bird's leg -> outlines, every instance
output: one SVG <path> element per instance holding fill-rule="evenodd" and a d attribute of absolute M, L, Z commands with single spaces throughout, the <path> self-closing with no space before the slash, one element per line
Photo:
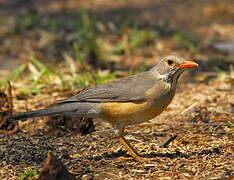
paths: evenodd
<path fill-rule="evenodd" d="M 132 157 L 133 158 L 119 158 L 122 159 L 130 159 L 135 158 L 133 159 L 141 160 L 143 159 L 136 151 L 133 147 L 124 137 L 124 136 L 126 133 L 124 131 L 124 126 L 123 126 L 120 124 L 115 124 L 114 126 L 115 130 L 114 132 L 116 136 L 116 137 L 123 146 L 125 147 Z"/>
<path fill-rule="evenodd" d="M 136 151 L 133 147 L 124 137 L 125 136 L 120 135 L 119 137 L 118 135 L 118 139 L 120 142 L 128 151 L 133 157 L 134 159 L 141 160 L 143 159 Z"/>

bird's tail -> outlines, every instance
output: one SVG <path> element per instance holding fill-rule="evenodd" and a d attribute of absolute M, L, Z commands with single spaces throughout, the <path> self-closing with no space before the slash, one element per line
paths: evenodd
<path fill-rule="evenodd" d="M 10 119 L 15 120 L 25 119 L 30 118 L 42 116 L 53 115 L 63 114 L 66 115 L 72 115 L 87 116 L 91 117 L 96 116 L 99 112 L 99 110 L 97 108 L 99 104 L 100 103 L 85 103 L 73 102 L 69 103 L 69 102 L 67 103 L 57 104 L 44 109 L 33 111 L 25 112 L 13 115 L 9 117 Z"/>
<path fill-rule="evenodd" d="M 68 110 L 67 106 L 62 106 L 63 105 L 59 106 L 54 106 L 44 109 L 32 111 L 26 112 L 21 113 L 10 116 L 10 119 L 15 120 L 25 119 L 30 118 L 42 116 L 53 115 L 60 114 L 68 111 Z"/>

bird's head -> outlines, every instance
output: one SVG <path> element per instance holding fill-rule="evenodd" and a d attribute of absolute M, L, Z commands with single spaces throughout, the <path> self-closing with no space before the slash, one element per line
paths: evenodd
<path fill-rule="evenodd" d="M 199 66 L 198 65 L 197 63 L 186 59 L 182 57 L 170 55 L 161 59 L 159 63 L 152 68 L 151 71 L 157 75 L 160 79 L 169 80 L 175 80 L 177 81 L 179 77 L 185 69 L 195 67 Z"/>

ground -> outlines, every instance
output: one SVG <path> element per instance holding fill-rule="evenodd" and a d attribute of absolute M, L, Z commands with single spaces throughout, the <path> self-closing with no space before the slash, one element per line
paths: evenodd
<path fill-rule="evenodd" d="M 213 42 L 226 41 L 233 41 L 233 20 L 232 1 L 184 1 L 180 0 L 172 1 L 143 1 L 139 0 L 130 2 L 105 0 L 95 1 L 71 0 L 67 1 L 26 1 L 1 1 L 2 15 L 5 19 L 0 30 L 0 38 L 2 43 L 0 59 L 0 77 L 5 77 L 17 66 L 27 62 L 31 54 L 50 67 L 59 64 L 60 71 L 68 74 L 63 61 L 72 63 L 73 51 L 72 41 L 81 41 L 76 36 L 76 26 L 75 21 L 81 6 L 89 12 L 96 15 L 95 27 L 99 32 L 94 36 L 105 47 L 101 52 L 116 48 L 118 44 L 124 44 L 124 48 L 119 48 L 118 52 L 104 57 L 100 64 L 94 64 L 98 60 L 96 51 L 92 45 L 83 44 L 88 49 L 81 49 L 89 58 L 88 71 L 98 68 L 101 75 L 116 73 L 115 79 L 127 75 L 129 70 L 133 73 L 147 69 L 157 62 L 159 58 L 167 54 L 175 54 L 191 58 L 196 58 L 200 67 L 184 74 L 179 83 L 176 95 L 172 103 L 162 114 L 151 121 L 137 126 L 128 127 L 126 137 L 145 159 L 141 161 L 121 159 L 129 156 L 127 152 L 113 136 L 112 127 L 108 124 L 99 119 L 94 120 L 95 130 L 89 134 L 81 135 L 67 124 L 59 124 L 59 128 L 48 125 L 52 118 L 39 118 L 19 123 L 20 131 L 8 135 L 0 133 L 0 179 L 29 179 L 37 176 L 48 151 L 52 152 L 57 158 L 61 160 L 70 172 L 76 175 L 76 179 L 234 179 L 234 135 L 233 131 L 234 113 L 234 104 L 233 75 L 229 67 L 234 64 L 232 55 L 217 51 L 210 46 Z M 76 82 L 69 84 L 65 88 L 61 88 L 60 79 L 78 78 L 74 75 L 55 79 L 55 84 L 44 83 L 34 84 L 22 77 L 12 82 L 13 101 L 14 113 L 32 109 L 42 108 L 60 99 L 70 96 L 83 88 L 78 86 Z M 32 60 L 26 73 L 38 73 Z M 23 86 L 31 88 L 28 94 L 21 90 Z M 85 82 L 84 86 L 93 85 L 94 81 Z M 39 93 L 32 91 L 31 84 L 35 86 Z M 135 35 L 135 26 L 140 32 L 140 36 Z M 142 41 L 132 40 L 142 37 L 142 33 L 144 37 Z M 3 86 L 2 90 L 7 94 L 7 86 Z M 27 19 L 21 18 L 24 15 L 31 16 Z M 75 70 L 84 74 L 81 69 Z M 54 22 L 53 26 L 49 26 L 50 22 Z M 155 34 L 151 37 L 152 30 Z M 59 22 L 53 20 L 59 18 Z M 114 62 L 113 66 L 110 62 Z"/>

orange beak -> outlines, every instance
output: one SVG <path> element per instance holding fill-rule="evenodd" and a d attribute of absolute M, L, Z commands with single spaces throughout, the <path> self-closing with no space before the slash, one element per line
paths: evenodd
<path fill-rule="evenodd" d="M 176 66 L 176 67 L 183 68 L 190 68 L 200 66 L 198 64 L 192 61 L 185 61 L 184 63 Z"/>

